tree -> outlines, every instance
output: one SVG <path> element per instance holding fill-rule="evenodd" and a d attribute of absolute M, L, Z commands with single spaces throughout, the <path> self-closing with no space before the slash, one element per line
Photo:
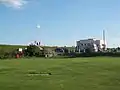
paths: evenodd
<path fill-rule="evenodd" d="M 43 50 L 40 50 L 40 48 L 34 45 L 30 45 L 29 47 L 28 45 L 26 52 L 25 50 L 25 55 L 33 57 L 31 56 L 37 56 L 37 57 L 41 56 L 45 55 L 44 54 Z"/>

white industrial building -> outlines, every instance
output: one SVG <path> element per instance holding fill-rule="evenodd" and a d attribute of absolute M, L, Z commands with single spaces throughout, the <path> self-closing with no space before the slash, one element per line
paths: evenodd
<path fill-rule="evenodd" d="M 33 41 L 27 45 L 31 45 L 40 46 L 41 44 L 41 42 L 39 41 Z"/>
<path fill-rule="evenodd" d="M 96 52 L 105 50 L 106 49 L 106 45 L 104 40 L 90 39 L 83 39 L 85 40 L 81 40 L 77 41 L 76 51 L 77 50 L 79 52 L 85 52 L 87 48 L 88 49 L 92 51 L 92 52 Z"/>

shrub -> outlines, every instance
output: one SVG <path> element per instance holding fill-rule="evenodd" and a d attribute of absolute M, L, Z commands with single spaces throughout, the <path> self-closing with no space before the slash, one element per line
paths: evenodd
<path fill-rule="evenodd" d="M 120 51 L 119 53 L 115 52 L 92 52 L 90 53 L 71 53 L 67 56 L 72 57 L 91 57 L 104 56 L 116 57 L 120 57 Z"/>
<path fill-rule="evenodd" d="M 6 59 L 15 57 L 15 51 L 8 51 L 10 52 L 3 50 L 5 49 L 1 49 L 0 52 L 0 59 Z"/>

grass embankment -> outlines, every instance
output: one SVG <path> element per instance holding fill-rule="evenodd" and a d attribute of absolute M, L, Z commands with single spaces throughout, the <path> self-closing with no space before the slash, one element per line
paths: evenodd
<path fill-rule="evenodd" d="M 28 46 L 16 45 L 0 45 L 0 51 L 9 52 L 19 48 L 26 48 Z"/>

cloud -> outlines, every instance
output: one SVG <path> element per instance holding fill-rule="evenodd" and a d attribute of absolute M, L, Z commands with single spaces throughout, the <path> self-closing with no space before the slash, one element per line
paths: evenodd
<path fill-rule="evenodd" d="M 23 7 L 23 4 L 24 6 L 27 2 L 27 0 L 0 0 L 0 3 L 5 5 L 6 6 L 15 8 L 19 8 Z"/>

